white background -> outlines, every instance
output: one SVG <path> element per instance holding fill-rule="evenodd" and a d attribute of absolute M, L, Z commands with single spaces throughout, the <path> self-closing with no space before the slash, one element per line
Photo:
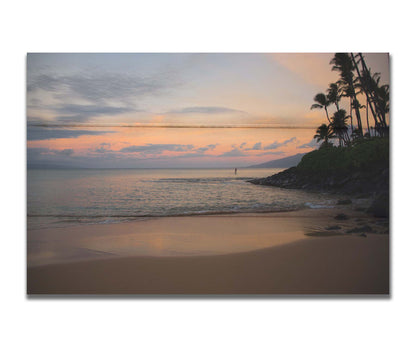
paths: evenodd
<path fill-rule="evenodd" d="M 409 346 L 415 344 L 414 326 L 415 292 L 415 233 L 414 144 L 415 130 L 414 85 L 415 77 L 414 12 L 409 1 L 286 1 L 282 3 L 275 1 L 151 1 L 144 3 L 137 1 L 15 1 L 2 4 L 0 23 L 0 63 L 1 166 L 1 196 L 0 281 L 1 299 L 0 345 L 5 346 L 274 346 Z M 25 294 L 25 56 L 26 52 L 143 52 L 326 52 L 343 51 L 390 52 L 392 65 L 392 127 L 393 131 L 392 164 L 393 181 L 392 278 L 392 295 L 390 299 L 362 298 L 237 298 L 138 298 L 118 299 L 88 298 L 60 299 L 28 299 Z"/>

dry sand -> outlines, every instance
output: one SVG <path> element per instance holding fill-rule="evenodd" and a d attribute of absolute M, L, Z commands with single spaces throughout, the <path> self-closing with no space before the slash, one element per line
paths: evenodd
<path fill-rule="evenodd" d="M 29 252 L 28 258 L 35 266 L 28 266 L 27 283 L 27 294 L 389 294 L 389 235 L 369 234 L 365 237 L 353 235 L 322 237 L 307 237 L 303 233 L 316 229 L 318 225 L 325 227 L 332 224 L 340 224 L 344 227 L 351 227 L 354 219 L 344 222 L 334 221 L 333 217 L 338 211 L 307 210 L 280 214 L 167 218 L 124 224 L 75 228 L 70 232 L 60 232 L 61 240 L 53 239 L 54 254 L 58 253 L 62 243 L 67 243 L 69 249 L 90 251 L 66 258 L 38 256 L 43 252 Z M 145 247 L 152 230 L 159 232 L 157 247 Z M 51 264 L 39 265 L 39 260 L 49 259 Z M 182 244 L 177 256 L 170 252 Z M 222 247 L 214 248 L 219 239 L 225 243 Z M 116 239 L 124 241 L 110 249 Z M 39 239 L 29 239 L 29 243 L 39 244 Z M 175 229 L 183 231 L 175 239 Z M 358 214 L 361 220 L 368 217 Z M 38 237 L 49 236 L 37 233 Z M 82 248 L 87 243 L 89 247 Z M 288 237 L 291 232 L 294 236 Z"/>

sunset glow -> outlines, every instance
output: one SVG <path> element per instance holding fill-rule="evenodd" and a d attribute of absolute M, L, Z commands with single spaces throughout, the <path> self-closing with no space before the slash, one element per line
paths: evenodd
<path fill-rule="evenodd" d="M 326 120 L 322 110 L 309 110 L 315 94 L 326 89 L 329 81 L 336 81 L 336 73 L 331 71 L 329 64 L 332 54 L 28 54 L 28 81 L 27 104 L 28 132 L 28 167 L 46 166 L 85 167 L 155 167 L 223 167 L 246 166 L 310 151 L 318 145 L 312 141 L 316 128 Z M 366 58 L 373 71 L 381 72 L 383 76 L 388 76 L 388 54 L 367 54 Z"/>

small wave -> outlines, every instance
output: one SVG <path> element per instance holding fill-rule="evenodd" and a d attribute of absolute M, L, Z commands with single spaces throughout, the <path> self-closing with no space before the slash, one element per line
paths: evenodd
<path fill-rule="evenodd" d="M 241 181 L 252 179 L 254 177 L 217 177 L 213 178 L 163 178 L 156 180 L 152 180 L 152 182 L 156 182 L 175 183 L 205 183 L 220 182 Z"/>
<path fill-rule="evenodd" d="M 333 205 L 323 204 L 315 204 L 308 202 L 307 201 L 304 205 L 309 208 L 314 209 L 323 209 L 334 208 L 334 206 Z"/>
<path fill-rule="evenodd" d="M 27 217 L 32 218 L 54 218 L 61 219 L 60 222 L 91 222 L 91 220 L 95 220 L 92 224 L 101 224 L 118 223 L 123 219 L 127 221 L 130 220 L 136 220 L 142 218 L 149 218 L 174 217 L 200 215 L 223 215 L 239 213 L 258 213 L 279 212 L 283 212 L 297 210 L 302 208 L 302 206 L 289 206 L 275 207 L 264 205 L 255 204 L 250 207 L 231 206 L 226 209 L 218 210 L 204 210 L 182 211 L 174 212 L 170 211 L 165 213 L 145 214 L 123 214 L 101 215 L 74 215 L 52 214 L 28 214 Z"/>

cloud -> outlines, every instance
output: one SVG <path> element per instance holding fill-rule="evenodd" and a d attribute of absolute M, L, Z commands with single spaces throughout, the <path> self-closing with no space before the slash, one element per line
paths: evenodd
<path fill-rule="evenodd" d="M 247 156 L 244 152 L 237 148 L 235 148 L 230 151 L 224 153 L 218 156 L 219 157 L 238 157 Z"/>
<path fill-rule="evenodd" d="M 171 155 L 160 155 L 156 157 L 148 158 L 141 158 L 144 159 L 155 159 L 159 160 L 164 159 L 179 159 L 186 158 L 209 157 L 214 157 L 215 155 L 210 154 L 206 154 L 206 152 L 215 148 L 216 148 L 217 144 L 213 144 L 207 145 L 203 147 L 196 148 L 192 145 L 161 144 L 151 144 L 144 146 L 134 146 L 126 147 L 129 149 L 124 148 L 119 152 L 139 152 L 145 154 L 160 154 L 164 151 L 183 152 L 189 152 L 182 154 L 173 156 Z"/>
<path fill-rule="evenodd" d="M 59 150 L 55 150 L 47 148 L 36 147 L 34 148 L 27 148 L 27 153 L 28 159 L 32 159 L 40 157 L 40 156 L 49 155 L 70 156 L 74 154 L 74 150 L 69 148 L 70 149 Z"/>
<path fill-rule="evenodd" d="M 280 143 L 276 141 L 271 144 L 264 147 L 264 150 L 271 150 L 276 149 L 283 146 L 287 145 L 289 143 L 294 142 L 297 138 L 295 137 L 293 137 Z"/>
<path fill-rule="evenodd" d="M 72 149 L 65 149 L 63 150 L 53 150 L 52 152 L 59 155 L 69 156 L 73 154 L 74 152 L 74 150 Z"/>
<path fill-rule="evenodd" d="M 209 145 L 208 145 L 204 147 L 197 148 L 196 151 L 198 153 L 204 153 L 209 150 L 215 149 L 217 145 L 218 144 L 211 144 Z"/>
<path fill-rule="evenodd" d="M 299 146 L 296 148 L 316 148 L 320 145 L 315 141 L 317 140 L 313 139 L 308 143 L 306 143 Z"/>
<path fill-rule="evenodd" d="M 183 114 L 194 113 L 213 114 L 234 113 L 244 113 L 244 111 L 242 111 L 230 108 L 213 106 L 208 106 L 206 107 L 188 107 L 180 109 L 173 110 L 169 113 L 178 113 Z"/>
<path fill-rule="evenodd" d="M 256 150 L 261 150 L 262 148 L 262 144 L 263 143 L 259 142 L 255 144 L 254 144 L 252 148 L 248 148 L 244 149 L 247 151 Z M 241 149 L 241 146 L 240 147 Z"/>
<path fill-rule="evenodd" d="M 102 131 L 80 130 L 72 130 L 55 128 L 37 127 L 33 127 L 29 126 L 27 129 L 27 141 L 44 140 L 50 139 L 69 138 L 75 138 L 86 135 L 100 135 L 109 133 L 113 133 L 116 131 Z"/>
<path fill-rule="evenodd" d="M 27 88 L 28 94 L 38 91 L 45 91 L 53 94 L 55 98 L 60 99 L 70 97 L 75 97 L 92 102 L 96 103 L 108 100 L 114 100 L 119 101 L 124 98 L 145 96 L 148 95 L 157 95 L 169 88 L 179 85 L 168 72 L 160 73 L 150 76 L 145 77 L 132 73 L 118 73 L 103 71 L 91 70 L 84 70 L 73 74 L 57 74 L 52 71 L 36 75 L 30 74 L 28 78 Z"/>
<path fill-rule="evenodd" d="M 188 151 L 194 149 L 193 145 L 166 144 L 165 144 L 148 144 L 144 146 L 132 146 L 126 147 L 121 149 L 120 152 L 127 153 L 134 153 L 141 152 L 139 153 L 159 154 L 165 151 L 182 152 Z"/>
<path fill-rule="evenodd" d="M 32 148 L 27 148 L 27 154 L 28 158 L 31 157 L 36 157 L 38 156 L 49 152 L 49 148 L 45 148 L 36 147 Z"/>
<path fill-rule="evenodd" d="M 111 148 L 111 144 L 109 143 L 102 143 L 101 142 L 100 147 L 99 147 L 94 150 L 94 152 L 99 153 L 103 153 L 114 152 L 109 148 Z"/>
<path fill-rule="evenodd" d="M 93 117 L 101 116 L 105 115 L 117 115 L 126 113 L 134 111 L 138 112 L 142 112 L 144 110 L 136 110 L 132 108 L 124 107 L 99 106 L 93 105 L 65 104 L 58 107 L 53 108 L 53 111 L 65 115 L 55 118 L 59 121 L 69 121 L 84 122 L 88 120 Z"/>
<path fill-rule="evenodd" d="M 280 155 L 286 153 L 282 151 L 270 151 L 266 152 L 261 152 L 255 155 L 258 156 L 274 155 Z"/>

